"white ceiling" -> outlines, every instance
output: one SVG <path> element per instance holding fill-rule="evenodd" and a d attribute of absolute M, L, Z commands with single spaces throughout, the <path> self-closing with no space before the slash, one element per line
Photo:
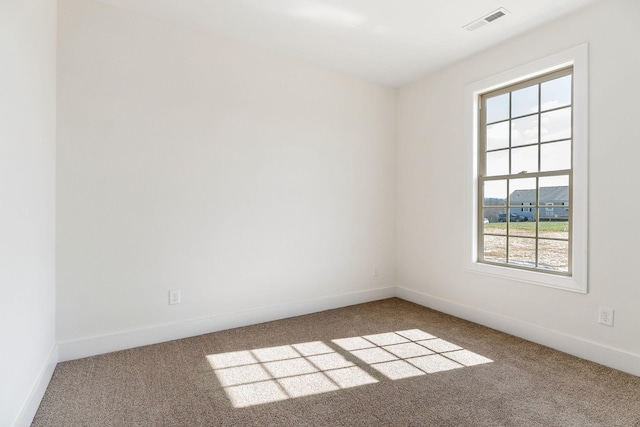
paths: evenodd
<path fill-rule="evenodd" d="M 502 41 L 598 0 L 99 0 L 105 3 L 210 33 L 231 40 L 255 46 L 384 85 L 396 87 L 401 86 Z M 463 26 L 490 13 L 500 7 L 507 9 L 511 13 L 473 32 L 466 31 Z"/>

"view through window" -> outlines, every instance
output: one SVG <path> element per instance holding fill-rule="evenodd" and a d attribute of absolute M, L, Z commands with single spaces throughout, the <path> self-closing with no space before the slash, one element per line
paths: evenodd
<path fill-rule="evenodd" d="M 561 275 L 570 275 L 572 262 L 572 179 L 573 125 L 573 68 L 569 67 L 552 73 L 483 94 L 480 98 L 479 133 L 480 152 L 478 168 L 478 201 L 478 261 L 489 264 L 506 265 L 517 268 L 543 271 Z"/>

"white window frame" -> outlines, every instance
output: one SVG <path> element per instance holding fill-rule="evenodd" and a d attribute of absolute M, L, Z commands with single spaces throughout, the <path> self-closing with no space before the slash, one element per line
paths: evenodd
<path fill-rule="evenodd" d="M 466 165 L 465 189 L 465 271 L 482 274 L 586 294 L 588 289 L 588 44 L 583 44 L 575 47 L 467 85 L 464 90 Z M 573 65 L 573 157 L 572 161 L 573 175 L 573 194 L 572 241 L 573 247 L 571 276 L 563 276 L 534 271 L 518 269 L 507 266 L 492 265 L 478 262 L 477 243 L 478 235 L 478 150 L 479 100 L 480 94 L 567 67 Z"/>

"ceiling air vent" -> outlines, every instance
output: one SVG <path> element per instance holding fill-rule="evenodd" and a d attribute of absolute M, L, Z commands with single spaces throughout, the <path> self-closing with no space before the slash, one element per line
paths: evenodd
<path fill-rule="evenodd" d="M 505 8 L 500 8 L 495 10 L 481 18 L 473 21 L 463 27 L 469 31 L 473 31 L 504 16 L 509 12 Z"/>

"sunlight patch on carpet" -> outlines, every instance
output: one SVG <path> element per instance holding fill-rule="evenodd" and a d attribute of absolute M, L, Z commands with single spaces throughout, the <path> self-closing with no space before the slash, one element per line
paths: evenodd
<path fill-rule="evenodd" d="M 328 343 L 319 341 L 215 354 L 205 356 L 234 407 L 241 408 L 299 397 L 319 394 L 377 383 L 381 379 L 397 380 L 493 362 L 492 360 L 420 330 L 414 329 L 378 334 L 336 339 Z"/>

